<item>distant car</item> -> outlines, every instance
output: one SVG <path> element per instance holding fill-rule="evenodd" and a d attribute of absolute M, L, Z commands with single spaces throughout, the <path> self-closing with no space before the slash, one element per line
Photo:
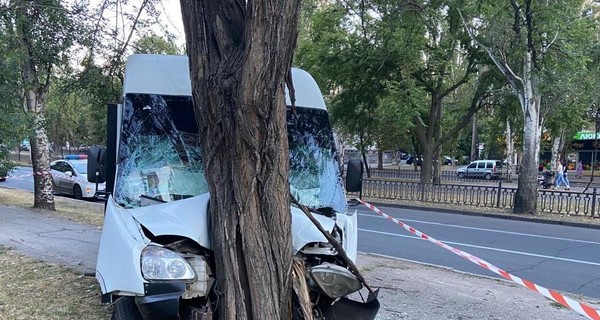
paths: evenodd
<path fill-rule="evenodd" d="M 55 193 L 72 195 L 75 199 L 90 198 L 97 197 L 96 188 L 96 184 L 87 181 L 87 156 L 79 155 L 70 155 L 65 157 L 65 159 L 57 160 L 51 163 L 52 180 Z M 98 184 L 98 191 L 105 191 L 105 184 Z"/>
<path fill-rule="evenodd" d="M 414 156 L 410 156 L 406 161 L 406 164 L 411 165 L 415 162 L 415 158 Z M 417 158 L 416 161 L 417 166 L 421 166 L 422 164 L 422 160 L 419 158 Z"/>
<path fill-rule="evenodd" d="M 459 178 L 471 177 L 472 178 L 484 178 L 487 180 L 495 179 L 501 176 L 502 174 L 501 170 L 502 166 L 502 162 L 498 160 L 478 160 L 471 162 L 468 166 L 464 166 L 457 169 L 456 172 Z"/>
<path fill-rule="evenodd" d="M 452 165 L 454 162 L 452 158 L 448 156 L 444 156 L 443 159 L 443 164 L 446 165 Z"/>
<path fill-rule="evenodd" d="M 19 150 L 24 151 L 29 151 L 30 149 L 30 144 L 29 140 L 24 140 L 19 147 Z"/>
<path fill-rule="evenodd" d="M 81 144 L 78 148 L 77 151 L 80 153 L 84 153 L 88 151 L 89 147 L 89 146 L 85 144 Z"/>

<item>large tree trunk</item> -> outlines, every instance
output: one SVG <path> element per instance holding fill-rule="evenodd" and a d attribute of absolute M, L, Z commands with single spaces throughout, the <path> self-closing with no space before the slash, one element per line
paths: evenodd
<path fill-rule="evenodd" d="M 292 254 L 288 175 L 289 159 L 287 146 L 286 113 L 284 94 L 284 80 L 290 68 L 296 42 L 299 1 L 267 1 L 259 2 L 180 0 L 189 56 L 194 98 L 211 198 L 212 237 L 217 269 L 216 274 L 220 291 L 219 310 L 221 319 L 289 319 L 291 302 L 291 276 Z"/>
<path fill-rule="evenodd" d="M 44 113 L 40 111 L 33 116 L 33 128 L 37 128 L 30 140 L 31 161 L 34 175 L 34 207 L 44 209 L 55 210 L 55 204 L 53 194 L 52 177 L 50 173 L 50 157 L 48 145 L 48 139 L 44 127 L 45 118 Z"/>
<path fill-rule="evenodd" d="M 35 57 L 31 54 L 33 50 L 34 45 L 29 37 L 31 35 L 26 31 L 28 26 L 31 22 L 24 15 L 18 15 L 16 22 L 16 33 L 23 52 L 21 68 L 23 69 L 21 74 L 24 88 L 24 111 L 28 113 L 32 130 L 30 137 L 30 157 L 34 179 L 34 207 L 42 209 L 55 210 L 55 204 L 53 194 L 52 178 L 50 172 L 50 157 L 48 147 L 48 140 L 45 129 L 45 117 L 44 112 L 46 95 L 49 89 L 52 64 L 48 64 L 36 65 Z M 40 82 L 40 72 L 45 72 L 45 82 Z"/>
<path fill-rule="evenodd" d="M 533 214 L 537 213 L 537 205 L 538 187 L 537 180 L 540 145 L 541 131 L 539 118 L 540 114 L 540 106 L 541 98 L 536 91 L 536 85 L 533 73 L 533 65 L 531 53 L 527 53 L 525 58 L 524 65 L 524 89 L 520 94 L 519 99 L 523 112 L 524 117 L 523 158 L 518 180 L 518 188 L 515 197 L 515 202 L 513 212 L 519 214 L 529 213 Z"/>
<path fill-rule="evenodd" d="M 432 160 L 434 151 L 431 145 L 425 145 L 422 146 L 423 152 L 421 164 L 421 168 L 420 183 L 432 183 L 433 176 L 432 175 Z M 416 159 L 415 157 L 415 161 L 417 161 Z"/>

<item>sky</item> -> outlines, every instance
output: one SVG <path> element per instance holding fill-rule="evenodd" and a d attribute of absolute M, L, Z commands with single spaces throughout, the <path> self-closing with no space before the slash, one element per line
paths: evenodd
<path fill-rule="evenodd" d="M 185 37 L 183 25 L 181 15 L 180 4 L 179 0 L 161 0 L 161 3 L 158 8 L 162 12 L 161 17 L 163 24 L 167 27 L 169 32 L 170 32 L 178 37 L 178 44 L 182 45 L 185 41 Z"/>

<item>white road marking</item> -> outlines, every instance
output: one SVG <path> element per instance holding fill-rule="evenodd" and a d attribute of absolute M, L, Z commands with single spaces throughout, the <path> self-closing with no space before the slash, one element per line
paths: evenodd
<path fill-rule="evenodd" d="M 521 255 L 542 258 L 553 260 L 557 260 L 576 263 L 589 265 L 600 266 L 600 263 L 593 262 L 581 260 L 571 259 L 552 256 L 536 254 L 532 253 L 510 250 L 468 244 L 441 240 L 437 239 L 443 243 L 450 244 L 460 246 L 469 247 L 487 250 Z M 399 234 L 359 228 L 359 231 L 379 234 L 397 237 L 399 237 L 426 241 L 426 240 L 416 236 L 412 235 L 403 235 Z"/>
<path fill-rule="evenodd" d="M 471 227 L 449 224 L 417 220 L 397 218 L 395 218 L 403 222 L 412 222 L 431 225 L 436 225 L 446 227 L 465 229 L 498 233 L 516 235 L 528 237 L 541 238 L 546 239 L 567 241 L 590 244 L 600 244 L 600 242 L 582 240 L 557 237 L 546 236 L 515 232 L 499 230 L 485 228 Z M 357 215 L 371 218 L 375 218 L 386 219 L 386 218 L 379 215 L 373 214 L 364 214 L 360 213 Z"/>

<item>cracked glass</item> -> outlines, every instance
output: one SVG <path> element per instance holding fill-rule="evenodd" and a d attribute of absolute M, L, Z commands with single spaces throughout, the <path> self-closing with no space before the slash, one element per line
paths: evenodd
<path fill-rule="evenodd" d="M 289 180 L 291 193 L 300 203 L 314 209 L 331 208 L 337 212 L 345 212 L 347 206 L 343 188 L 342 179 L 338 162 L 333 133 L 330 125 L 327 111 L 322 109 L 296 107 L 294 112 L 288 107 L 287 116 L 288 140 L 289 145 L 290 165 Z"/>
<path fill-rule="evenodd" d="M 193 109 L 192 97 L 149 94 L 127 94 L 123 102 L 122 125 L 118 155 L 118 165 L 114 198 L 121 205 L 127 208 L 133 208 L 151 204 L 174 201 L 191 197 L 208 192 L 208 187 L 204 174 L 197 126 Z"/>

